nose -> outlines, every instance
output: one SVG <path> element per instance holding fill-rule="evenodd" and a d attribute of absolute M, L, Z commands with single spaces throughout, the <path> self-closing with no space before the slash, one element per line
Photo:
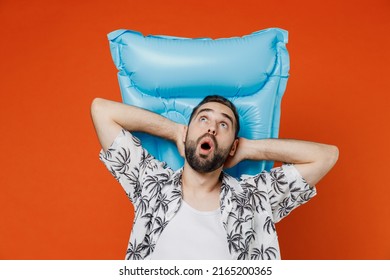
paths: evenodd
<path fill-rule="evenodd" d="M 216 131 L 214 127 L 208 129 L 208 133 L 211 134 L 215 136 L 216 135 Z"/>

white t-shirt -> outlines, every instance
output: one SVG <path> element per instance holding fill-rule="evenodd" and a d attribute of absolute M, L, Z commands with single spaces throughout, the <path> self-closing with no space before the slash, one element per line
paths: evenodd
<path fill-rule="evenodd" d="M 177 213 L 163 231 L 156 244 L 152 259 L 185 259 L 183 260 L 196 259 L 204 260 L 213 259 L 232 259 L 228 249 L 226 232 L 222 226 L 220 209 L 212 211 L 200 211 L 193 208 L 182 199 L 182 204 Z"/>

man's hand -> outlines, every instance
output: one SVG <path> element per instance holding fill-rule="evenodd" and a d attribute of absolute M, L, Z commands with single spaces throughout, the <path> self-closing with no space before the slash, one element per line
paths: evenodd
<path fill-rule="evenodd" d="M 186 132 L 187 128 L 185 125 L 177 124 L 178 129 L 176 131 L 177 133 L 175 139 L 176 139 L 175 142 L 180 155 L 184 158 L 185 158 L 185 144 L 184 146 L 186 136 Z"/>
<path fill-rule="evenodd" d="M 248 152 L 246 148 L 246 144 L 248 140 L 244 138 L 239 138 L 235 153 L 233 156 L 229 156 L 224 164 L 224 168 L 229 168 L 233 167 L 243 160 L 247 159 L 247 154 Z"/>

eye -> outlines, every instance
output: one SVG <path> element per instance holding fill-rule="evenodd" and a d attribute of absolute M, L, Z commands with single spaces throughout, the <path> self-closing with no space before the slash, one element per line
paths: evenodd
<path fill-rule="evenodd" d="M 203 116 L 199 118 L 199 121 L 202 122 L 207 122 L 207 118 L 204 116 Z"/>
<path fill-rule="evenodd" d="M 222 128 L 227 129 L 228 127 L 227 123 L 223 122 L 221 122 L 220 125 Z"/>

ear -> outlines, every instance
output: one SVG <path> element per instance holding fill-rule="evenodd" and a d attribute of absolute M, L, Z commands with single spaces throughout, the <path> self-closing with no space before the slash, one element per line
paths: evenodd
<path fill-rule="evenodd" d="M 238 147 L 239 140 L 240 139 L 236 138 L 233 143 L 229 154 L 230 156 L 234 156 L 235 153 Z"/>
<path fill-rule="evenodd" d="M 184 144 L 187 136 L 188 130 L 188 126 L 184 126 L 183 129 L 182 137 L 182 141 Z"/>

